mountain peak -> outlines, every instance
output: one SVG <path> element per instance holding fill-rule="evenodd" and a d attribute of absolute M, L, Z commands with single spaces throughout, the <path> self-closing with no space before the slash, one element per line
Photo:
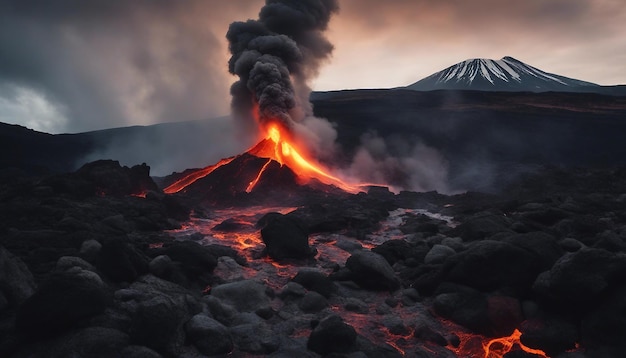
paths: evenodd
<path fill-rule="evenodd" d="M 442 89 L 459 89 L 464 90 L 537 92 L 554 91 L 564 91 L 571 92 L 584 91 L 591 87 L 600 87 L 596 84 L 574 79 L 546 72 L 525 63 L 510 56 L 506 56 L 499 60 L 495 60 L 484 58 L 477 58 L 465 60 L 427 77 L 407 87 L 411 89 L 423 91 Z"/>

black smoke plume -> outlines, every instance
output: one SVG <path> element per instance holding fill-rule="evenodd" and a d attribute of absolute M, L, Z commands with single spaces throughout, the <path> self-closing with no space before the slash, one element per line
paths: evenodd
<path fill-rule="evenodd" d="M 332 14 L 339 10 L 337 0 L 266 0 L 266 4 L 260 11 L 258 19 L 232 23 L 226 35 L 232 56 L 229 61 L 229 71 L 240 79 L 231 86 L 233 115 L 248 125 L 254 124 L 254 106 L 258 104 L 258 120 L 264 125 L 271 121 L 278 121 L 289 130 L 293 130 L 295 123 L 312 114 L 312 109 L 308 97 L 311 89 L 307 86 L 307 80 L 316 75 L 320 64 L 331 55 L 333 47 L 323 34 L 327 27 Z"/>

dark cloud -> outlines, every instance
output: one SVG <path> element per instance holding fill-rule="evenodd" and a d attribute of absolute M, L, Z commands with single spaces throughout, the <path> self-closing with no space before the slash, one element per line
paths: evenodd
<path fill-rule="evenodd" d="M 312 115 L 308 97 L 310 92 L 307 81 L 317 74 L 320 64 L 329 57 L 333 49 L 332 45 L 323 33 L 327 28 L 332 14 L 336 13 L 339 8 L 336 0 L 266 0 L 266 4 L 261 8 L 258 19 L 232 23 L 227 33 L 231 55 L 229 62 L 229 71 L 240 78 L 233 85 L 231 91 L 233 98 L 233 111 L 237 118 L 245 123 L 249 123 L 253 119 L 257 119 L 264 125 L 270 122 L 279 122 L 287 129 L 293 130 L 296 122 L 302 121 L 304 117 Z"/>
<path fill-rule="evenodd" d="M 231 2 L 194 0 L 175 1 L 155 0 L 94 0 L 90 1 L 72 0 L 0 0 L 0 85 L 33 91 L 51 103 L 67 122 L 58 124 L 55 131 L 79 131 L 127 125 L 207 118 L 228 113 L 228 86 L 232 80 L 226 71 L 227 55 L 223 38 L 230 19 L 241 13 L 256 13 L 253 9 L 260 2 L 251 0 Z"/>

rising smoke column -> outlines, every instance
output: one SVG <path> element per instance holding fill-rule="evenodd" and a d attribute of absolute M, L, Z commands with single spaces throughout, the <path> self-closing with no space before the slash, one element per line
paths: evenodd
<path fill-rule="evenodd" d="M 233 113 L 235 117 L 248 123 L 253 123 L 255 104 L 258 105 L 258 116 L 259 124 L 265 127 L 269 121 L 277 121 L 290 132 L 296 123 L 306 116 L 313 115 L 308 97 L 311 92 L 306 81 L 316 75 L 320 64 L 330 56 L 334 47 L 325 37 L 323 33 L 327 28 L 331 15 L 339 10 L 337 0 L 266 0 L 266 4 L 260 11 L 258 20 L 249 20 L 245 22 L 234 22 L 230 26 L 226 36 L 229 42 L 229 49 L 232 55 L 229 61 L 229 71 L 240 78 L 231 87 Z"/>

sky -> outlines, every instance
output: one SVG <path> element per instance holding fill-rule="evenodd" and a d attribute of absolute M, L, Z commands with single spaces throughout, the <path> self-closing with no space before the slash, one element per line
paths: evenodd
<path fill-rule="evenodd" d="M 229 56 L 225 35 L 231 22 L 256 18 L 264 0 L 54 0 L 0 0 L 0 122 L 17 124 L 48 133 L 71 133 L 123 126 L 204 119 L 227 115 L 230 111 L 229 87 L 236 79 L 228 73 L 227 63 Z M 321 68 L 318 76 L 310 85 L 317 91 L 363 88 L 390 88 L 408 85 L 458 62 L 472 58 L 499 58 L 510 56 L 548 72 L 604 85 L 626 84 L 626 6 L 622 0 L 535 0 L 513 1 L 491 0 L 339 0 L 341 10 L 331 21 L 326 35 L 335 47 L 332 56 Z"/>

